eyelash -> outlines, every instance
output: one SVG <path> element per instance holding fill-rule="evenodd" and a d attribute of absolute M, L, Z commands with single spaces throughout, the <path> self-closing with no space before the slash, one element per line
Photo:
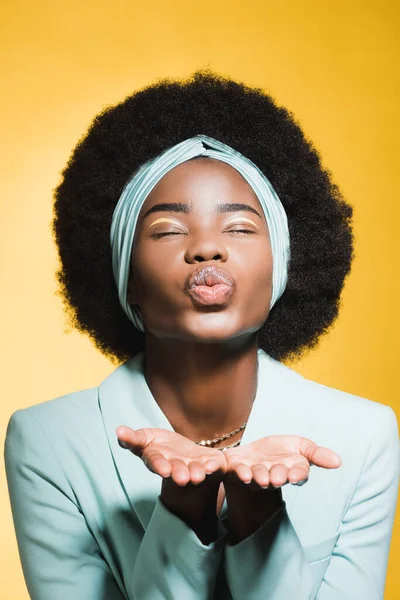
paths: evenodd
<path fill-rule="evenodd" d="M 165 236 L 176 235 L 180 235 L 180 233 L 178 232 L 167 232 L 163 233 L 159 233 L 153 234 L 152 238 L 153 237 L 156 238 L 160 238 Z M 236 230 L 230 230 L 227 232 L 236 232 L 248 234 L 252 234 L 256 233 L 252 230 L 240 229 Z"/>

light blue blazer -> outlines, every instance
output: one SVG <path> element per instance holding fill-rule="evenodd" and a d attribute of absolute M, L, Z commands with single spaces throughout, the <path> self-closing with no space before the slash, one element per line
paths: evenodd
<path fill-rule="evenodd" d="M 149 427 L 173 430 L 148 388 L 143 371 L 143 352 L 117 368 L 97 387 L 76 392 L 12 413 L 5 443 L 5 463 L 15 529 L 23 571 L 31 599 L 38 600 L 265 600 L 373 600 L 382 599 L 397 499 L 400 467 L 398 424 L 394 411 L 388 406 L 315 383 L 259 350 L 257 393 L 242 441 L 242 445 L 268 435 L 289 434 L 304 436 L 340 454 L 342 467 L 332 470 L 311 466 L 309 479 L 303 486 L 283 485 L 283 506 L 253 534 L 233 547 L 226 542 L 226 501 L 222 509 L 218 540 L 204 546 L 191 529 L 163 505 L 160 497 L 161 477 L 149 471 L 140 458 L 119 446 L 115 429 L 122 424 L 135 429 Z"/>

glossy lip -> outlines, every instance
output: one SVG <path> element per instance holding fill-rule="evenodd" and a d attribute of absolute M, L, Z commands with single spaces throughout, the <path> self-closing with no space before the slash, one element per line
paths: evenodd
<path fill-rule="evenodd" d="M 219 284 L 225 284 L 234 287 L 236 282 L 233 276 L 226 270 L 212 265 L 204 267 L 200 267 L 190 274 L 186 281 L 185 289 L 189 290 L 196 286 L 211 286 Z"/>
<path fill-rule="evenodd" d="M 231 298 L 235 290 L 236 284 L 234 277 L 226 270 L 212 265 L 204 267 L 201 267 L 195 270 L 188 278 L 186 282 L 186 291 L 197 304 L 205 306 L 226 305 Z"/>
<path fill-rule="evenodd" d="M 233 286 L 225 284 L 217 284 L 213 286 L 195 286 L 188 291 L 189 294 L 196 303 L 200 305 L 207 306 L 226 305 L 232 296 L 234 290 Z"/>

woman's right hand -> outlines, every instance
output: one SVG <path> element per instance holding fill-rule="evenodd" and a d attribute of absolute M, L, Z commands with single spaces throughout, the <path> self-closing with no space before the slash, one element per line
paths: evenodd
<path fill-rule="evenodd" d="M 217 538 L 217 522 L 216 505 L 219 488 L 227 470 L 227 463 L 224 453 L 219 450 L 201 446 L 178 433 L 156 428 L 145 428 L 134 430 L 126 426 L 121 426 L 116 430 L 119 441 L 124 443 L 126 448 L 143 460 L 148 469 L 162 477 L 161 499 L 166 507 L 185 522 L 193 529 L 205 545 Z"/>
<path fill-rule="evenodd" d="M 171 478 L 179 486 L 185 486 L 191 483 L 197 485 L 204 481 L 207 475 L 221 473 L 222 477 L 226 472 L 227 462 L 223 453 L 219 450 L 201 446 L 178 433 L 156 428 L 145 428 L 134 430 L 126 426 L 119 426 L 116 431 L 119 441 L 124 443 L 131 452 L 143 460 L 148 469 L 164 478 Z"/>

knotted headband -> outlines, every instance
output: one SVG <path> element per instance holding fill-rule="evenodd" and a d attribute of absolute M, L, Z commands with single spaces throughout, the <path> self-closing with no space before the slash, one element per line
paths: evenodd
<path fill-rule="evenodd" d="M 282 294 L 286 288 L 288 263 L 290 258 L 290 242 L 287 218 L 283 205 L 269 180 L 253 162 L 226 144 L 205 135 L 197 135 L 179 143 L 142 165 L 126 183 L 113 213 L 110 235 L 113 274 L 117 286 L 120 304 L 130 320 L 139 331 L 144 331 L 143 321 L 137 307 L 131 307 L 127 300 L 127 290 L 131 267 L 131 255 L 136 225 L 140 210 L 149 194 L 166 173 L 178 165 L 197 156 L 205 155 L 229 164 L 239 172 L 252 188 L 257 196 L 268 224 L 273 262 L 272 291 L 270 310 Z"/>

